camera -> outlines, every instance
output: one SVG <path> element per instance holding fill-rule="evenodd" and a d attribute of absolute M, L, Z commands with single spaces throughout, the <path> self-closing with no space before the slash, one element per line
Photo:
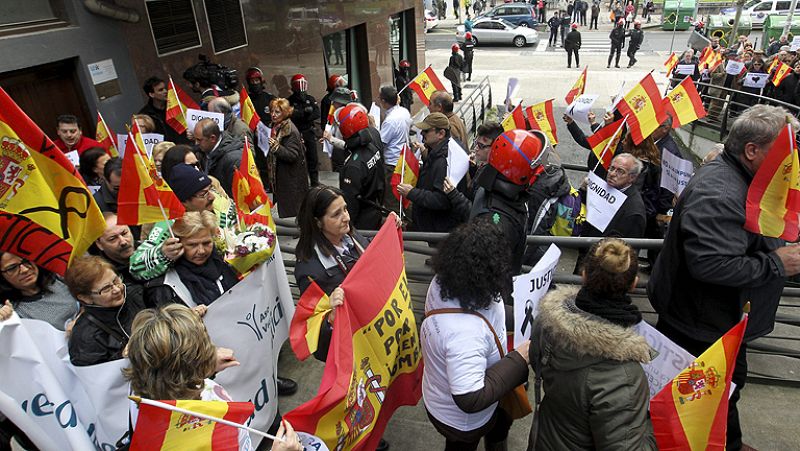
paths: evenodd
<path fill-rule="evenodd" d="M 235 91 L 239 83 L 238 75 L 236 70 L 220 64 L 212 63 L 206 55 L 201 54 L 198 56 L 199 62 L 189 68 L 183 73 L 183 78 L 191 83 L 198 82 L 201 86 L 208 87 L 215 85 L 224 90 Z"/>

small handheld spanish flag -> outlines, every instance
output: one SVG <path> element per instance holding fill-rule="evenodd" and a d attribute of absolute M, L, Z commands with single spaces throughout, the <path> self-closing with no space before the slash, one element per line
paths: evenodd
<path fill-rule="evenodd" d="M 706 112 L 701 98 L 697 90 L 691 77 L 686 77 L 683 81 L 670 91 L 664 99 L 664 105 L 667 111 L 670 112 L 673 118 L 673 128 L 678 128 L 706 116 Z"/>
<path fill-rule="evenodd" d="M 553 99 L 551 99 L 531 106 L 526 109 L 526 112 L 531 129 L 535 130 L 539 130 L 546 134 L 549 140 L 552 145 L 558 144 L 556 124 L 553 111 Z"/>
<path fill-rule="evenodd" d="M 304 360 L 317 351 L 321 327 L 327 319 L 327 314 L 332 311 L 329 299 L 316 282 L 312 281 L 300 297 L 290 327 L 290 344 L 295 354 L 300 361 Z"/>
<path fill-rule="evenodd" d="M 671 74 L 677 64 L 679 60 L 679 59 L 676 53 L 672 53 L 668 59 L 664 62 L 664 67 L 665 65 L 667 75 Z"/>
<path fill-rule="evenodd" d="M 576 81 L 573 86 L 567 94 L 565 98 L 566 104 L 569 105 L 574 101 L 574 99 L 583 94 L 584 95 L 587 76 L 588 67 L 585 67 L 581 74 Z"/>
<path fill-rule="evenodd" d="M 105 122 L 100 112 L 98 110 L 97 114 L 96 135 L 96 139 L 102 146 L 110 157 L 118 157 L 119 155 L 117 148 L 116 138 L 113 133 Z"/>
<path fill-rule="evenodd" d="M 528 129 L 524 115 L 523 110 L 520 102 L 511 112 L 511 113 L 506 116 L 501 123 L 502 126 L 505 132 L 506 131 L 517 129 L 527 130 Z"/>
<path fill-rule="evenodd" d="M 444 86 L 430 65 L 428 67 L 417 75 L 407 87 L 410 88 L 417 93 L 420 99 L 426 106 L 430 104 L 430 98 L 433 93 L 438 90 L 444 91 L 445 87 Z"/>
<path fill-rule="evenodd" d="M 649 73 L 621 99 L 617 106 L 618 111 L 624 116 L 629 116 L 628 124 L 634 144 L 638 145 L 662 124 L 667 118 L 658 86 L 650 73 Z"/>
<path fill-rule="evenodd" d="M 778 87 L 781 83 L 791 72 L 791 66 L 782 62 L 779 62 L 776 67 L 772 78 L 772 82 L 774 86 Z"/>
<path fill-rule="evenodd" d="M 401 197 L 396 187 L 401 183 L 407 184 L 415 187 L 419 177 L 420 166 L 419 161 L 414 153 L 406 146 L 404 146 L 393 173 L 390 180 L 391 188 L 395 197 L 400 201 Z M 403 197 L 403 208 L 407 208 L 410 204 L 409 200 Z"/>
<path fill-rule="evenodd" d="M 586 138 L 591 148 L 600 163 L 607 171 L 617 149 L 618 144 L 622 136 L 622 131 L 624 127 L 627 117 L 606 126 L 602 128 L 592 135 Z"/>
<path fill-rule="evenodd" d="M 167 103 L 166 112 L 166 121 L 169 126 L 179 133 L 183 133 L 187 131 L 186 112 L 187 108 L 199 109 L 199 106 L 179 87 L 175 84 L 170 75 L 168 85 Z"/>
<path fill-rule="evenodd" d="M 241 107 L 240 112 L 241 118 L 248 126 L 253 133 L 257 128 L 260 119 L 248 94 L 246 89 L 243 86 L 240 93 L 240 99 Z"/>

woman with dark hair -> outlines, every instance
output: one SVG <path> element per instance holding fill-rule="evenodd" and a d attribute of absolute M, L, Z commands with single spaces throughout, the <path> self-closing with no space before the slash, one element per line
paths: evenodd
<path fill-rule="evenodd" d="M 165 180 L 169 180 L 172 169 L 176 164 L 187 164 L 202 170 L 196 155 L 190 146 L 180 144 L 182 145 L 176 145 L 167 150 L 161 161 L 161 175 Z"/>
<path fill-rule="evenodd" d="M 270 150 L 266 161 L 269 185 L 278 209 L 279 216 L 284 218 L 297 216 L 300 205 L 309 189 L 308 173 L 306 169 L 305 149 L 301 134 L 291 119 L 294 110 L 289 101 L 283 98 L 275 98 L 270 104 L 271 115 L 273 124 L 272 133 L 269 139 Z"/>
<path fill-rule="evenodd" d="M 79 158 L 79 173 L 83 178 L 87 186 L 102 186 L 104 170 L 104 165 L 111 159 L 104 149 L 97 147 L 92 147 L 83 152 Z"/>
<path fill-rule="evenodd" d="M 38 267 L 35 263 L 8 252 L 0 252 L 0 299 L 5 299 L 5 304 L 0 313 L 0 320 L 5 320 L 14 310 L 21 318 L 38 319 L 49 323 L 55 328 L 64 331 L 68 322 L 76 316 L 79 310 L 78 304 L 70 294 L 65 284 L 58 279 L 49 271 Z"/>
<path fill-rule="evenodd" d="M 608 449 L 657 450 L 648 413 L 649 395 L 648 382 L 641 365 L 650 361 L 654 352 L 643 337 L 633 329 L 643 318 L 627 294 L 637 283 L 638 260 L 636 252 L 622 240 L 608 237 L 595 244 L 585 258 L 582 271 L 583 287 L 562 287 L 548 293 L 541 301 L 531 334 L 530 361 L 537 376 L 537 385 L 542 381 L 545 395 L 541 401 L 537 424 L 532 427 L 528 450 L 601 450 Z"/>
<path fill-rule="evenodd" d="M 357 233 L 350 225 L 350 218 L 342 191 L 337 188 L 322 185 L 310 189 L 302 203 L 297 218 L 300 234 L 296 249 L 296 258 L 295 277 L 301 294 L 307 289 L 312 280 L 327 294 L 334 309 L 328 316 L 327 321 L 323 321 L 318 348 L 314 355 L 318 360 L 326 361 L 331 337 L 333 320 L 335 315 L 335 307 L 343 303 L 345 295 L 340 285 L 369 244 L 366 238 Z"/>
<path fill-rule="evenodd" d="M 513 288 L 509 249 L 503 232 L 487 218 L 479 218 L 452 231 L 440 245 L 433 259 L 434 278 L 428 290 L 425 307 L 426 317 L 421 326 L 421 340 L 424 358 L 423 399 L 429 417 L 435 428 L 446 440 L 445 450 L 475 450 L 483 437 L 487 451 L 506 449 L 506 439 L 513 420 L 498 404 L 500 399 L 527 380 L 529 340 L 522 343 L 513 351 L 506 354 L 506 330 L 503 297 L 510 296 Z"/>

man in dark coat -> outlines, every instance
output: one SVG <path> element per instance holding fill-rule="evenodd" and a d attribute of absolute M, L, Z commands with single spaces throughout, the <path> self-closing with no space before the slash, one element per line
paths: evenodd
<path fill-rule="evenodd" d="M 548 20 L 547 24 L 550 30 L 550 35 L 548 43 L 548 46 L 555 46 L 557 42 L 558 31 L 560 27 L 560 19 L 557 10 L 553 16 Z"/>
<path fill-rule="evenodd" d="M 451 54 L 448 65 L 444 72 L 445 78 L 451 81 L 453 93 L 453 100 L 456 102 L 460 101 L 462 97 L 460 80 L 461 76 L 461 71 L 465 61 L 459 52 L 460 46 L 455 43 L 451 47 Z"/>
<path fill-rule="evenodd" d="M 412 74 L 410 74 L 410 62 L 407 60 L 401 60 L 399 63 L 399 68 L 395 70 L 395 86 L 398 91 L 402 90 L 399 95 L 400 99 L 400 105 L 410 111 L 413 103 L 413 91 L 410 89 L 404 89 L 412 80 Z"/>
<path fill-rule="evenodd" d="M 789 119 L 797 128 L 797 122 L 779 107 L 756 105 L 744 111 L 732 125 L 722 155 L 700 168 L 680 196 L 661 252 L 656 262 L 648 284 L 648 297 L 659 316 L 657 329 L 693 355 L 699 355 L 740 321 L 746 302 L 752 305 L 743 343 L 740 347 L 732 377 L 736 387 L 729 399 L 727 429 L 727 449 L 742 450 L 741 432 L 737 404 L 747 376 L 747 342 L 768 334 L 773 330 L 776 312 L 786 278 L 800 273 L 800 246 L 786 245 L 783 240 L 764 236 L 744 230 L 746 200 L 748 189 L 772 144 Z"/>
<path fill-rule="evenodd" d="M 609 36 L 611 42 L 611 46 L 607 64 L 607 68 L 610 68 L 612 60 L 616 53 L 615 67 L 619 69 L 619 60 L 621 55 L 621 51 L 624 46 L 625 38 L 624 19 L 618 19 L 616 26 L 611 32 Z"/>
<path fill-rule="evenodd" d="M 166 121 L 166 112 L 168 88 L 165 80 L 155 76 L 147 79 L 142 87 L 148 98 L 148 102 L 139 110 L 138 114 L 145 114 L 151 117 L 155 125 L 155 130 L 152 132 L 164 135 L 164 140 L 180 144 L 190 143 L 188 139 L 168 125 Z"/>
<path fill-rule="evenodd" d="M 233 197 L 232 185 L 233 181 L 233 175 L 240 164 L 244 142 L 225 132 L 221 132 L 219 126 L 211 119 L 206 118 L 198 122 L 194 130 L 195 140 L 200 150 L 206 155 L 207 162 L 206 173 L 218 179 L 222 187 L 229 197 Z"/>
<path fill-rule="evenodd" d="M 319 185 L 318 157 L 317 152 L 318 137 L 316 121 L 320 116 L 320 110 L 316 99 L 307 92 L 308 88 L 308 83 L 305 77 L 301 74 L 297 74 L 291 78 L 291 88 L 293 92 L 287 99 L 292 105 L 294 109 L 291 120 L 300 132 L 302 137 L 305 150 L 306 164 L 311 186 Z"/>
<path fill-rule="evenodd" d="M 472 70 L 472 66 L 474 54 L 474 43 L 471 32 L 467 32 L 465 35 L 465 41 L 463 45 L 464 57 L 464 64 L 462 69 L 464 78 L 467 81 L 471 81 Z"/>
<path fill-rule="evenodd" d="M 641 28 L 641 23 L 638 19 L 633 22 L 634 28 L 625 34 L 630 37 L 628 50 L 627 51 L 627 55 L 629 59 L 628 68 L 632 67 L 638 61 L 635 57 L 636 52 L 639 50 L 643 41 L 643 36 L 644 32 Z"/>
<path fill-rule="evenodd" d="M 579 56 L 579 50 L 582 44 L 581 39 L 581 33 L 577 30 L 578 26 L 575 22 L 571 26 L 571 31 L 567 34 L 564 47 L 567 52 L 568 60 L 568 68 L 571 68 L 573 54 L 575 58 L 576 68 L 580 67 Z"/>
<path fill-rule="evenodd" d="M 596 31 L 598 28 L 598 23 L 600 11 L 600 6 L 597 0 L 593 0 L 593 3 L 591 9 L 591 18 L 589 28 L 592 29 L 593 25 Z"/>

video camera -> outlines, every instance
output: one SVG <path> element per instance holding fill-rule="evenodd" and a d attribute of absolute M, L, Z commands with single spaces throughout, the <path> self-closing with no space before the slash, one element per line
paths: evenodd
<path fill-rule="evenodd" d="M 238 75 L 236 70 L 216 63 L 212 63 L 206 55 L 200 54 L 198 58 L 200 62 L 188 68 L 183 74 L 183 78 L 191 83 L 198 82 L 204 87 L 208 87 L 215 85 L 224 90 L 235 91 L 239 83 Z"/>

